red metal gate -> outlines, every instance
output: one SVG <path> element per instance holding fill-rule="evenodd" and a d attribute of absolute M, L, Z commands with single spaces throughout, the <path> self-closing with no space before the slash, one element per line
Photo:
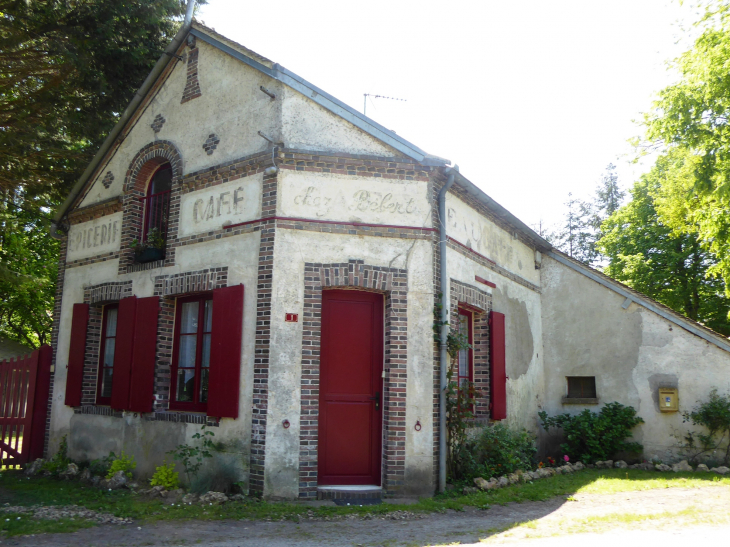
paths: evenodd
<path fill-rule="evenodd" d="M 50 346 L 45 345 L 28 355 L 0 362 L 0 460 L 2 464 L 10 466 L 24 464 L 43 456 L 46 423 L 50 381 L 50 371 L 52 352 Z"/>

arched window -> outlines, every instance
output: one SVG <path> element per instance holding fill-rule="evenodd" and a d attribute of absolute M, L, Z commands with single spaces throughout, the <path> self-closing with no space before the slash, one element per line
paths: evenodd
<path fill-rule="evenodd" d="M 167 162 L 160 165 L 151 177 L 147 190 L 147 195 L 140 199 L 143 203 L 143 217 L 140 241 L 146 246 L 164 250 L 168 229 L 168 217 L 173 174 L 171 164 Z"/>

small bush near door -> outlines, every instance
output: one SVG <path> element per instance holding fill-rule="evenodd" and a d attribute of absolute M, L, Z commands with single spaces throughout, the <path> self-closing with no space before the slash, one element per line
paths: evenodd
<path fill-rule="evenodd" d="M 520 470 L 530 470 L 536 468 L 536 443 L 534 437 L 525 430 L 513 430 L 502 424 L 496 424 L 489 426 L 484 426 L 468 437 L 459 453 L 459 458 L 455 463 L 453 476 L 449 478 L 452 482 L 469 481 L 476 477 L 490 478 L 516 472 Z"/>
<path fill-rule="evenodd" d="M 626 407 L 616 401 L 605 405 L 597 414 L 587 409 L 576 415 L 565 414 L 549 417 L 545 411 L 539 412 L 539 416 L 543 426 L 547 432 L 551 427 L 562 428 L 566 440 L 561 446 L 562 454 L 568 455 L 571 461 L 580 461 L 587 464 L 611 459 L 619 452 L 637 454 L 643 452 L 643 445 L 630 440 L 632 430 L 635 426 L 645 422 L 642 418 L 636 415 L 636 410 L 630 406 Z"/>

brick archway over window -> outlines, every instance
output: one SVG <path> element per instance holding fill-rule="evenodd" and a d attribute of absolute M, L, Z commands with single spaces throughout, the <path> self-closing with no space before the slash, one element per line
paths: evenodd
<path fill-rule="evenodd" d="M 145 146 L 135 155 L 126 173 L 124 188 L 125 193 L 134 190 L 145 192 L 148 183 L 152 175 L 159 166 L 167 162 L 171 163 L 173 174 L 172 187 L 179 185 L 182 179 L 182 159 L 178 150 L 172 142 L 164 140 L 159 140 Z"/>
<path fill-rule="evenodd" d="M 124 180 L 123 215 L 120 259 L 118 272 L 122 274 L 138 270 L 173 265 L 175 260 L 175 255 L 173 243 L 177 238 L 179 216 L 180 190 L 182 179 L 182 157 L 176 146 L 171 141 L 159 140 L 148 144 L 138 151 L 129 166 Z M 147 186 L 152 176 L 159 166 L 169 162 L 172 168 L 172 187 L 170 198 L 167 239 L 168 247 L 164 261 L 153 262 L 145 264 L 134 264 L 134 255 L 129 246 L 134 239 L 139 237 L 142 225 L 142 204 L 140 199 L 146 195 Z"/>

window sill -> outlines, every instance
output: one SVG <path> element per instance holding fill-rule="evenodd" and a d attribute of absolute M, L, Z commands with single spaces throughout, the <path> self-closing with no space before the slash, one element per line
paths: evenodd
<path fill-rule="evenodd" d="M 599 404 L 599 398 L 577 398 L 563 397 L 561 402 L 564 404 L 592 405 Z"/>
<path fill-rule="evenodd" d="M 158 421 L 195 424 L 216 427 L 219 425 L 218 421 L 214 418 L 210 418 L 203 412 L 199 412 L 175 410 L 169 410 L 167 411 L 158 411 L 145 415 L 145 419 L 149 421 Z"/>
<path fill-rule="evenodd" d="M 174 402 L 170 402 L 168 408 L 168 412 L 174 412 L 206 415 L 207 411 L 207 404 L 184 403 Z"/>

